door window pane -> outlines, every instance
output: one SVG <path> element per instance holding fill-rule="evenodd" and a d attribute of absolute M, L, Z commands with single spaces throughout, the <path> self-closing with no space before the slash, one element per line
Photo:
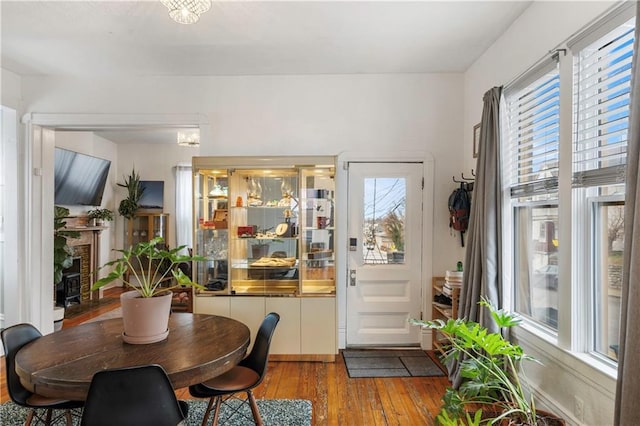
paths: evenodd
<path fill-rule="evenodd" d="M 515 240 L 516 250 L 516 280 L 518 284 L 516 290 L 516 310 L 520 313 L 557 331 L 558 293 L 558 239 L 557 235 L 558 209 L 554 206 L 523 206 L 516 208 L 515 220 L 516 230 Z"/>
<path fill-rule="evenodd" d="M 405 255 L 405 222 L 406 200 L 406 178 L 381 178 L 364 178 L 364 203 L 363 256 L 364 264 L 403 264 Z"/>

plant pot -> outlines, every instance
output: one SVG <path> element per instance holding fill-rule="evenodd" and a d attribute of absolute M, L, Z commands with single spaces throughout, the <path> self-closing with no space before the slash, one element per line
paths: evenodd
<path fill-rule="evenodd" d="M 388 263 L 392 263 L 394 264 L 399 263 L 403 263 L 404 261 L 404 252 L 399 251 L 395 251 L 393 252 L 388 252 L 387 255 Z"/>
<path fill-rule="evenodd" d="M 524 423 L 520 420 L 509 417 L 503 419 L 496 424 L 500 426 L 565 426 L 565 420 L 545 410 L 536 409 L 536 424 Z M 503 408 L 496 407 L 489 404 L 483 406 L 483 413 L 482 420 L 489 420 L 497 418 L 503 411 Z"/>
<path fill-rule="evenodd" d="M 167 337 L 169 332 L 168 327 L 172 296 L 172 292 L 169 291 L 159 296 L 147 298 L 141 297 L 138 291 L 134 290 L 121 294 L 121 300 L 124 330 L 122 336 L 124 342 L 132 344 L 145 344 L 154 343 L 163 340 Z"/>

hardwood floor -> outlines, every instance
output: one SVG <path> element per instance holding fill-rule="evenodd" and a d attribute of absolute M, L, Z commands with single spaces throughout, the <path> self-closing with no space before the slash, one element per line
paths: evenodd
<path fill-rule="evenodd" d="M 254 390 L 257 399 L 305 399 L 312 401 L 313 411 L 312 425 L 433 425 L 441 404 L 441 398 L 449 383 L 446 377 L 384 378 L 349 378 L 342 356 L 338 356 L 335 363 L 309 362 L 280 362 L 270 361 L 267 374 L 262 384 Z M 74 326 L 118 307 L 117 303 L 106 306 L 102 306 L 64 321 L 63 328 Z M 6 387 L 5 362 L 2 358 L 0 370 L 0 402 L 9 401 Z M 179 389 L 175 391 L 179 399 L 191 399 L 187 389 Z M 105 292 L 106 297 L 118 297 L 121 289 L 110 289 Z"/>

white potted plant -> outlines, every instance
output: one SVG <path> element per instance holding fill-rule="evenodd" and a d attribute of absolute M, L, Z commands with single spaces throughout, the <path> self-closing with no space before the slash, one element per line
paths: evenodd
<path fill-rule="evenodd" d="M 103 226 L 105 221 L 114 221 L 114 215 L 112 211 L 106 208 L 102 209 L 98 208 L 94 209 L 88 211 L 87 214 L 88 218 L 92 221 L 95 226 Z"/>
<path fill-rule="evenodd" d="M 101 269 L 108 266 L 113 266 L 113 270 L 106 276 L 96 281 L 92 287 L 92 292 L 114 281 L 120 280 L 133 290 L 121 295 L 124 328 L 123 335 L 123 340 L 128 343 L 137 344 L 153 343 L 165 339 L 168 334 L 168 325 L 172 296 L 172 290 L 187 286 L 204 289 L 200 284 L 194 282 L 177 267 L 181 262 L 204 261 L 206 257 L 182 255 L 180 253 L 186 246 L 182 246 L 172 249 L 166 248 L 161 237 L 157 237 L 148 242 L 141 242 L 128 249 L 122 250 L 115 250 L 121 253 L 120 257 L 103 265 Z"/>

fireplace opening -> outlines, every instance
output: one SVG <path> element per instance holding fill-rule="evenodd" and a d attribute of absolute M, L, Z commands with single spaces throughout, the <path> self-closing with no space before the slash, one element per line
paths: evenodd
<path fill-rule="evenodd" d="M 81 270 L 82 262 L 80 257 L 73 258 L 73 264 L 68 268 L 63 271 L 62 281 L 56 285 L 56 305 L 67 307 L 75 303 L 81 303 Z"/>

